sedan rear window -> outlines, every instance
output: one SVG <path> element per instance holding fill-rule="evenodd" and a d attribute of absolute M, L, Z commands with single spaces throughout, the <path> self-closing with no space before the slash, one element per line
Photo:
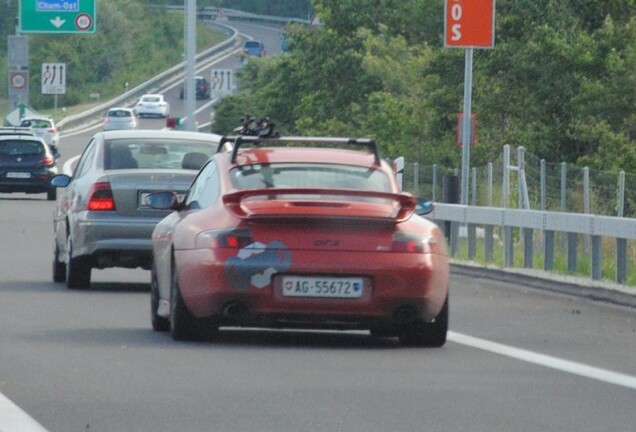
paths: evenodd
<path fill-rule="evenodd" d="M 111 117 L 131 117 L 132 115 L 130 111 L 124 110 L 112 110 L 108 112 L 108 116 Z"/>
<path fill-rule="evenodd" d="M 204 162 L 214 154 L 216 147 L 208 142 L 187 141 L 167 139 L 115 139 L 105 142 L 104 163 L 105 169 L 133 169 L 137 168 L 158 169 L 199 169 Z"/>

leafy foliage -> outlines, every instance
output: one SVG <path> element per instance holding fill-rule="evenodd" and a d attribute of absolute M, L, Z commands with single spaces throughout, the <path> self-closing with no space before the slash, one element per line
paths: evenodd
<path fill-rule="evenodd" d="M 313 0 L 313 6 L 325 25 L 317 28 L 289 27 L 289 50 L 282 57 L 255 62 L 241 72 L 241 95 L 221 101 L 217 108 L 217 123 L 236 124 L 236 106 L 260 110 L 254 114 L 271 116 L 280 129 L 296 133 L 371 136 L 379 142 L 386 156 L 405 155 L 410 161 L 458 167 L 462 156 L 456 146 L 457 116 L 463 107 L 464 50 L 443 48 L 444 0 Z M 471 163 L 480 165 L 500 154 L 503 145 L 524 146 L 532 153 L 547 160 L 585 163 L 598 168 L 636 171 L 636 61 L 636 0 L 498 0 L 496 4 L 496 42 L 493 50 L 475 50 L 473 78 L 473 111 L 478 114 L 477 144 L 471 152 Z"/>
<path fill-rule="evenodd" d="M 40 89 L 41 63 L 65 63 L 67 67 L 67 81 L 66 94 L 60 96 L 64 105 L 71 105 L 87 101 L 90 93 L 100 93 L 104 98 L 122 93 L 126 82 L 133 86 L 182 61 L 183 45 L 183 14 L 169 13 L 157 8 L 148 8 L 148 3 L 158 3 L 139 0 L 101 0 L 97 6 L 97 33 L 84 35 L 68 34 L 53 35 L 47 34 L 29 34 L 30 103 L 36 110 L 53 106 L 53 98 L 49 95 L 42 95 Z M 203 26 L 198 26 L 197 41 L 199 48 L 206 48 L 222 40 L 223 36 L 212 32 Z M 0 2 L 0 16 L 3 33 L 8 18 L 1 13 L 5 7 L 14 19 L 17 15 L 17 0 L 13 8 Z M 6 65 L 6 45 L 5 52 L 0 52 L 0 62 Z M 6 92 L 6 87 L 0 87 L 2 92 Z"/>

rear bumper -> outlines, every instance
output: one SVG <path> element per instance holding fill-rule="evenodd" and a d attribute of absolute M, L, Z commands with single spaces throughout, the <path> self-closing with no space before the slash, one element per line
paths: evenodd
<path fill-rule="evenodd" d="M 222 325 L 262 325 L 267 327 L 368 328 L 377 325 L 393 325 L 403 320 L 418 320 L 431 321 L 440 312 L 448 293 L 449 266 L 447 257 L 431 254 L 425 255 L 386 253 L 356 253 L 354 260 L 346 253 L 305 256 L 292 252 L 292 266 L 285 272 L 297 275 L 361 276 L 370 281 L 361 298 L 349 299 L 285 297 L 275 272 L 270 274 L 270 283 L 260 288 L 253 286 L 238 288 L 228 282 L 225 265 L 210 256 L 210 252 L 201 250 L 177 251 L 175 255 L 179 272 L 179 285 L 185 302 L 191 312 L 198 317 L 217 317 Z M 256 278 L 267 272 L 255 267 L 253 271 Z M 249 269 L 241 268 L 249 273 Z"/>
<path fill-rule="evenodd" d="M 138 116 L 145 116 L 143 115 L 152 116 L 166 116 L 168 112 L 168 108 L 160 108 L 144 107 L 142 108 L 136 108 L 136 112 Z"/>
<path fill-rule="evenodd" d="M 145 269 L 150 269 L 152 253 L 151 235 L 154 228 L 160 219 L 148 218 L 125 218 L 111 219 L 91 217 L 89 213 L 84 214 L 89 216 L 77 222 L 72 233 L 73 249 L 73 257 L 83 256 L 91 258 L 92 266 L 97 268 L 120 267 L 132 268 L 141 267 Z"/>
<path fill-rule="evenodd" d="M 50 179 L 57 173 L 57 169 L 40 172 L 30 172 L 31 178 L 7 178 L 5 173 L 0 174 L 0 192 L 13 192 L 36 193 L 40 193 L 47 192 L 52 189 L 49 183 Z"/>

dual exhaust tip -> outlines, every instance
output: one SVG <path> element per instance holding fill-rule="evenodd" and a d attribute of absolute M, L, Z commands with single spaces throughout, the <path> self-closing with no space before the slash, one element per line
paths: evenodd
<path fill-rule="evenodd" d="M 393 320 L 396 325 L 402 325 L 411 323 L 417 320 L 418 316 L 416 308 L 408 305 L 397 307 L 393 315 Z M 240 319 L 245 317 L 248 315 L 249 311 L 247 307 L 244 303 L 237 301 L 233 301 L 226 303 L 222 310 L 222 314 L 225 318 L 234 319 Z"/>

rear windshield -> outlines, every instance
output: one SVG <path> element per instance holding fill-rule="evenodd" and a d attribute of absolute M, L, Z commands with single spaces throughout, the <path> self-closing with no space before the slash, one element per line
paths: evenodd
<path fill-rule="evenodd" d="M 0 155 L 5 156 L 39 156 L 45 154 L 45 149 L 43 144 L 37 141 L 11 140 L 0 141 Z"/>
<path fill-rule="evenodd" d="M 145 102 L 160 102 L 161 100 L 161 98 L 157 96 L 152 96 L 150 97 L 145 97 L 141 99 Z"/>
<path fill-rule="evenodd" d="M 40 128 L 47 128 L 51 127 L 51 123 L 49 120 L 41 119 L 33 119 L 31 120 L 23 120 L 21 124 L 21 126 L 27 127 Z"/>
<path fill-rule="evenodd" d="M 383 192 L 391 192 L 391 182 L 384 172 L 363 167 L 347 165 L 302 163 L 281 163 L 279 164 L 259 164 L 238 166 L 231 170 L 231 178 L 233 186 L 238 189 L 265 188 L 275 187 L 280 188 L 319 188 L 350 189 Z"/>
<path fill-rule="evenodd" d="M 261 46 L 261 42 L 255 41 L 246 41 L 244 46 L 246 47 L 244 48 L 260 48 Z"/>
<path fill-rule="evenodd" d="M 133 139 L 115 139 L 107 141 L 104 146 L 104 169 L 133 169 L 137 168 L 156 169 L 187 169 L 198 170 L 216 151 L 216 144 L 205 141 L 189 141 L 165 139 L 146 139 L 137 138 Z"/>
<path fill-rule="evenodd" d="M 108 116 L 111 117 L 131 117 L 132 115 L 130 111 L 126 110 L 112 110 L 108 112 Z"/>

